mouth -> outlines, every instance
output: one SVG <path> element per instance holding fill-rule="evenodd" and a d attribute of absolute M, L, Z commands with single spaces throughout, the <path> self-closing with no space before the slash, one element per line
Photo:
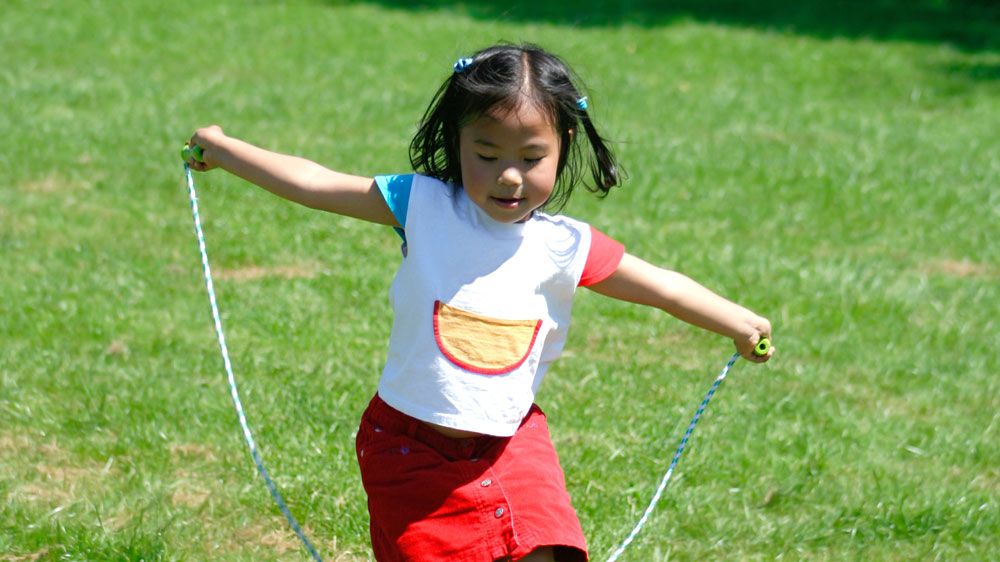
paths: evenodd
<path fill-rule="evenodd" d="M 524 198 L 508 198 L 492 197 L 491 195 L 490 199 L 494 204 L 502 208 L 509 209 L 515 209 Z"/>

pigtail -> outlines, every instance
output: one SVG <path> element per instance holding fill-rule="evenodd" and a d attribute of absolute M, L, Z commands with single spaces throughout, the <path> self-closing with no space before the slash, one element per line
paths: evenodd
<path fill-rule="evenodd" d="M 409 153 L 411 165 L 415 171 L 434 177 L 442 181 L 459 184 L 461 180 L 459 164 L 457 140 L 458 136 L 457 124 L 447 117 L 452 110 L 452 80 L 446 80 L 434 96 L 421 121 L 417 132 L 411 141 Z"/>
<path fill-rule="evenodd" d="M 594 192 L 599 192 L 605 197 L 613 187 L 620 185 L 622 179 L 616 157 L 608 146 L 607 142 L 597 131 L 586 109 L 579 109 L 579 120 L 582 124 L 593 152 L 593 157 L 589 162 L 594 184 L 590 189 Z"/>

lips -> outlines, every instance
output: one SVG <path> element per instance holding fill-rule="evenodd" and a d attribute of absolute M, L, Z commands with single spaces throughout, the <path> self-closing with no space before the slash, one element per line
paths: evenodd
<path fill-rule="evenodd" d="M 523 199 L 517 198 L 506 198 L 490 197 L 491 201 L 495 204 L 503 208 L 516 208 Z"/>

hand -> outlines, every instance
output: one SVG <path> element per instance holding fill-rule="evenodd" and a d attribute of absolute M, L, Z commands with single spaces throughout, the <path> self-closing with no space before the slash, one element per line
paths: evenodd
<path fill-rule="evenodd" d="M 202 148 L 202 161 L 195 160 L 193 156 L 187 159 L 187 164 L 194 170 L 204 172 L 218 167 L 218 162 L 214 157 L 214 152 L 226 137 L 221 127 L 217 125 L 213 125 L 206 127 L 197 129 L 188 142 L 191 147 L 197 146 Z"/>
<path fill-rule="evenodd" d="M 775 352 L 775 348 L 772 344 L 765 355 L 757 355 L 754 351 L 755 347 L 760 340 L 765 339 L 771 340 L 771 326 L 769 321 L 765 318 L 761 317 L 757 317 L 750 323 L 752 330 L 749 336 L 733 338 L 739 355 L 750 362 L 761 363 L 768 361 Z"/>

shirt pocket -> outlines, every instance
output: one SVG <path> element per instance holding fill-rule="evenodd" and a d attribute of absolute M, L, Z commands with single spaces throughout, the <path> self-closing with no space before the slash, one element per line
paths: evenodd
<path fill-rule="evenodd" d="M 522 365 L 531 354 L 544 322 L 539 319 L 515 320 L 495 318 L 467 311 L 435 300 L 433 319 L 434 336 L 440 351 L 450 362 L 468 371 L 485 375 L 496 375 L 510 373 Z"/>

